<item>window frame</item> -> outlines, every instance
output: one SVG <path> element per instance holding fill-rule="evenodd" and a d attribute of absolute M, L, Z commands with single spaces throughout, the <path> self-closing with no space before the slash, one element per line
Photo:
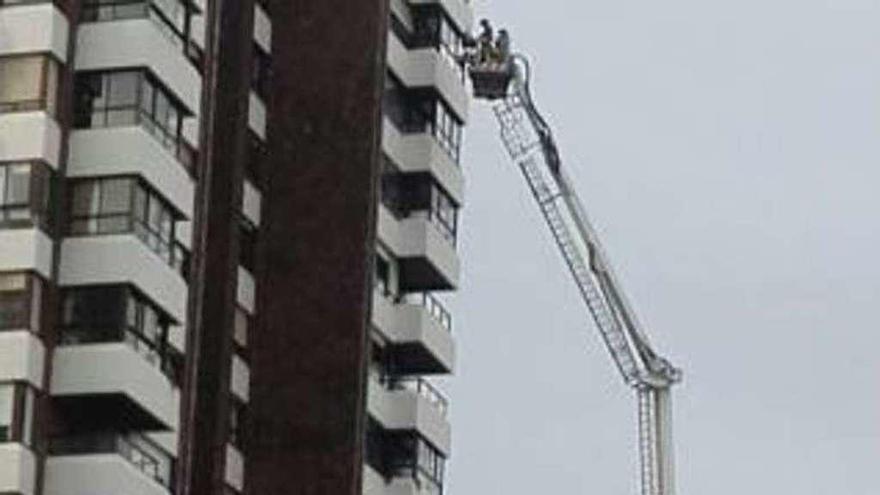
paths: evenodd
<path fill-rule="evenodd" d="M 37 58 L 41 59 L 40 73 L 36 99 L 32 99 L 13 101 L 0 101 L 0 114 L 39 111 L 44 111 L 54 118 L 58 111 L 58 105 L 59 79 L 64 65 L 52 52 L 30 52 L 0 55 L 0 65 L 6 60 L 30 58 Z M 50 79 L 54 80 L 50 85 Z"/>

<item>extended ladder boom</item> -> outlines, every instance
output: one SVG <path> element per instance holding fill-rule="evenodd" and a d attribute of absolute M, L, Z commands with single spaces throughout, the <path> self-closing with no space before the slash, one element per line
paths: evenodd
<path fill-rule="evenodd" d="M 477 96 L 497 101 L 493 108 L 501 130 L 501 137 L 511 158 L 521 170 L 586 305 L 614 362 L 626 383 L 637 391 L 640 439 L 639 446 L 641 461 L 641 491 L 643 495 L 674 495 L 671 426 L 671 408 L 669 388 L 681 379 L 681 372 L 654 351 L 619 286 L 598 237 L 564 168 L 550 127 L 537 110 L 530 93 L 530 66 L 523 56 L 513 55 L 501 65 L 471 66 L 471 76 Z M 506 87 L 512 76 L 512 88 Z"/>

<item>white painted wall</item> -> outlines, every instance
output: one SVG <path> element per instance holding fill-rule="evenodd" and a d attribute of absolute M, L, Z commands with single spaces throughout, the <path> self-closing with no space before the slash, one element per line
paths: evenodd
<path fill-rule="evenodd" d="M 261 216 L 262 196 L 258 189 L 248 180 L 244 180 L 241 210 L 248 220 L 252 222 L 255 226 L 259 226 L 261 221 Z"/>
<path fill-rule="evenodd" d="M 54 169 L 58 168 L 60 153 L 61 134 L 58 124 L 45 112 L 40 111 L 36 112 L 29 112 L 0 114 L 0 161 L 10 161 L 26 159 L 42 159 Z"/>
<path fill-rule="evenodd" d="M 35 495 L 36 459 L 32 452 L 19 443 L 0 443 L 0 493 L 12 493 L 24 495 Z"/>
<path fill-rule="evenodd" d="M 233 355 L 232 360 L 230 384 L 230 390 L 237 398 L 245 402 L 249 402 L 250 371 L 248 366 L 238 355 Z"/>
<path fill-rule="evenodd" d="M 46 278 L 51 278 L 53 253 L 52 248 L 52 241 L 45 233 L 38 229 L 0 229 L 0 271 L 35 270 Z"/>
<path fill-rule="evenodd" d="M 43 377 L 45 358 L 45 349 L 41 341 L 35 335 L 25 330 L 0 333 L 0 382 L 25 381 L 39 390 L 43 389 Z"/>
<path fill-rule="evenodd" d="M 51 52 L 58 60 L 65 62 L 67 58 L 67 46 L 69 25 L 65 16 L 51 2 L 46 4 L 5 7 L 0 10 L 0 54 Z"/>
<path fill-rule="evenodd" d="M 140 405 L 161 421 L 171 430 L 177 429 L 179 409 L 179 391 L 161 371 L 125 343 L 109 343 L 103 344 L 68 346 L 60 347 L 55 350 L 51 382 L 51 394 L 57 396 L 100 394 L 124 394 Z"/>
<path fill-rule="evenodd" d="M 254 39 L 259 46 L 266 52 L 271 54 L 272 34 L 272 23 L 270 18 L 261 5 L 255 4 L 255 8 L 254 25 L 253 29 L 254 33 Z"/>
<path fill-rule="evenodd" d="M 76 70 L 88 70 L 138 66 L 148 66 L 166 86 L 195 114 L 200 114 L 201 77 L 193 65 L 186 59 L 181 48 L 173 44 L 150 19 L 134 19 L 109 22 L 87 23 L 80 26 L 78 33 L 78 43 L 76 61 Z"/>
<path fill-rule="evenodd" d="M 73 237 L 65 239 L 62 244 L 60 284 L 64 286 L 116 283 L 131 283 L 137 287 L 179 323 L 185 322 L 188 293 L 187 285 L 181 276 L 133 235 L 103 235 L 105 236 Z"/>
<path fill-rule="evenodd" d="M 68 170 L 68 177 L 82 177 L 108 175 L 133 174 L 142 176 L 182 213 L 188 218 L 192 218 L 193 212 L 195 183 L 183 166 L 176 159 L 170 151 L 159 143 L 156 138 L 139 126 L 76 130 L 71 134 Z"/>
<path fill-rule="evenodd" d="M 156 481 L 146 475 L 120 456 L 113 454 L 97 454 L 74 456 L 50 457 L 46 463 L 44 495 L 81 495 L 104 494 L 146 495 L 168 495 L 168 490 Z"/>

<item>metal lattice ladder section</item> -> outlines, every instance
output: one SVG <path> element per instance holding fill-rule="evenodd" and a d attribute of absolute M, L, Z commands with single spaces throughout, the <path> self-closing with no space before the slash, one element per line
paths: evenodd
<path fill-rule="evenodd" d="M 657 408 L 657 390 L 642 386 L 637 388 L 638 408 L 639 440 L 639 452 L 641 460 L 641 471 L 640 475 L 641 485 L 641 493 L 645 495 L 661 495 L 661 487 L 658 475 L 660 468 L 658 464 L 659 458 L 659 443 L 657 423 L 658 419 L 655 415 Z"/>
<path fill-rule="evenodd" d="M 574 239 L 559 207 L 559 201 L 564 193 L 552 181 L 553 187 L 545 180 L 540 167 L 544 158 L 538 137 L 528 132 L 524 123 L 528 117 L 520 96 L 511 96 L 495 105 L 494 110 L 500 125 L 502 139 L 511 157 L 521 169 L 569 269 L 573 275 L 582 297 L 595 321 L 604 341 L 621 373 L 632 384 L 638 377 L 638 366 L 618 320 L 607 302 L 597 277 L 590 268 Z"/>

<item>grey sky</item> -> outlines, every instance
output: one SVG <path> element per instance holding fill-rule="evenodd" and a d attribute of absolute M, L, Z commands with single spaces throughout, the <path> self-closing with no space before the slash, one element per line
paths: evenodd
<path fill-rule="evenodd" d="M 656 347 L 686 370 L 685 382 L 675 394 L 679 494 L 876 495 L 880 445 L 880 316 L 880 194 L 880 1 L 834 0 L 539 0 L 476 1 L 477 9 L 509 27 L 518 48 L 531 54 L 537 67 L 536 98 L 556 130 L 564 157 L 628 293 Z M 449 495 L 636 494 L 635 404 L 606 355 L 521 178 L 506 159 L 485 105 L 474 106 L 464 156 L 469 189 L 461 245 L 465 279 L 454 307 L 460 366 L 452 387 L 454 447 L 449 476 Z"/>

